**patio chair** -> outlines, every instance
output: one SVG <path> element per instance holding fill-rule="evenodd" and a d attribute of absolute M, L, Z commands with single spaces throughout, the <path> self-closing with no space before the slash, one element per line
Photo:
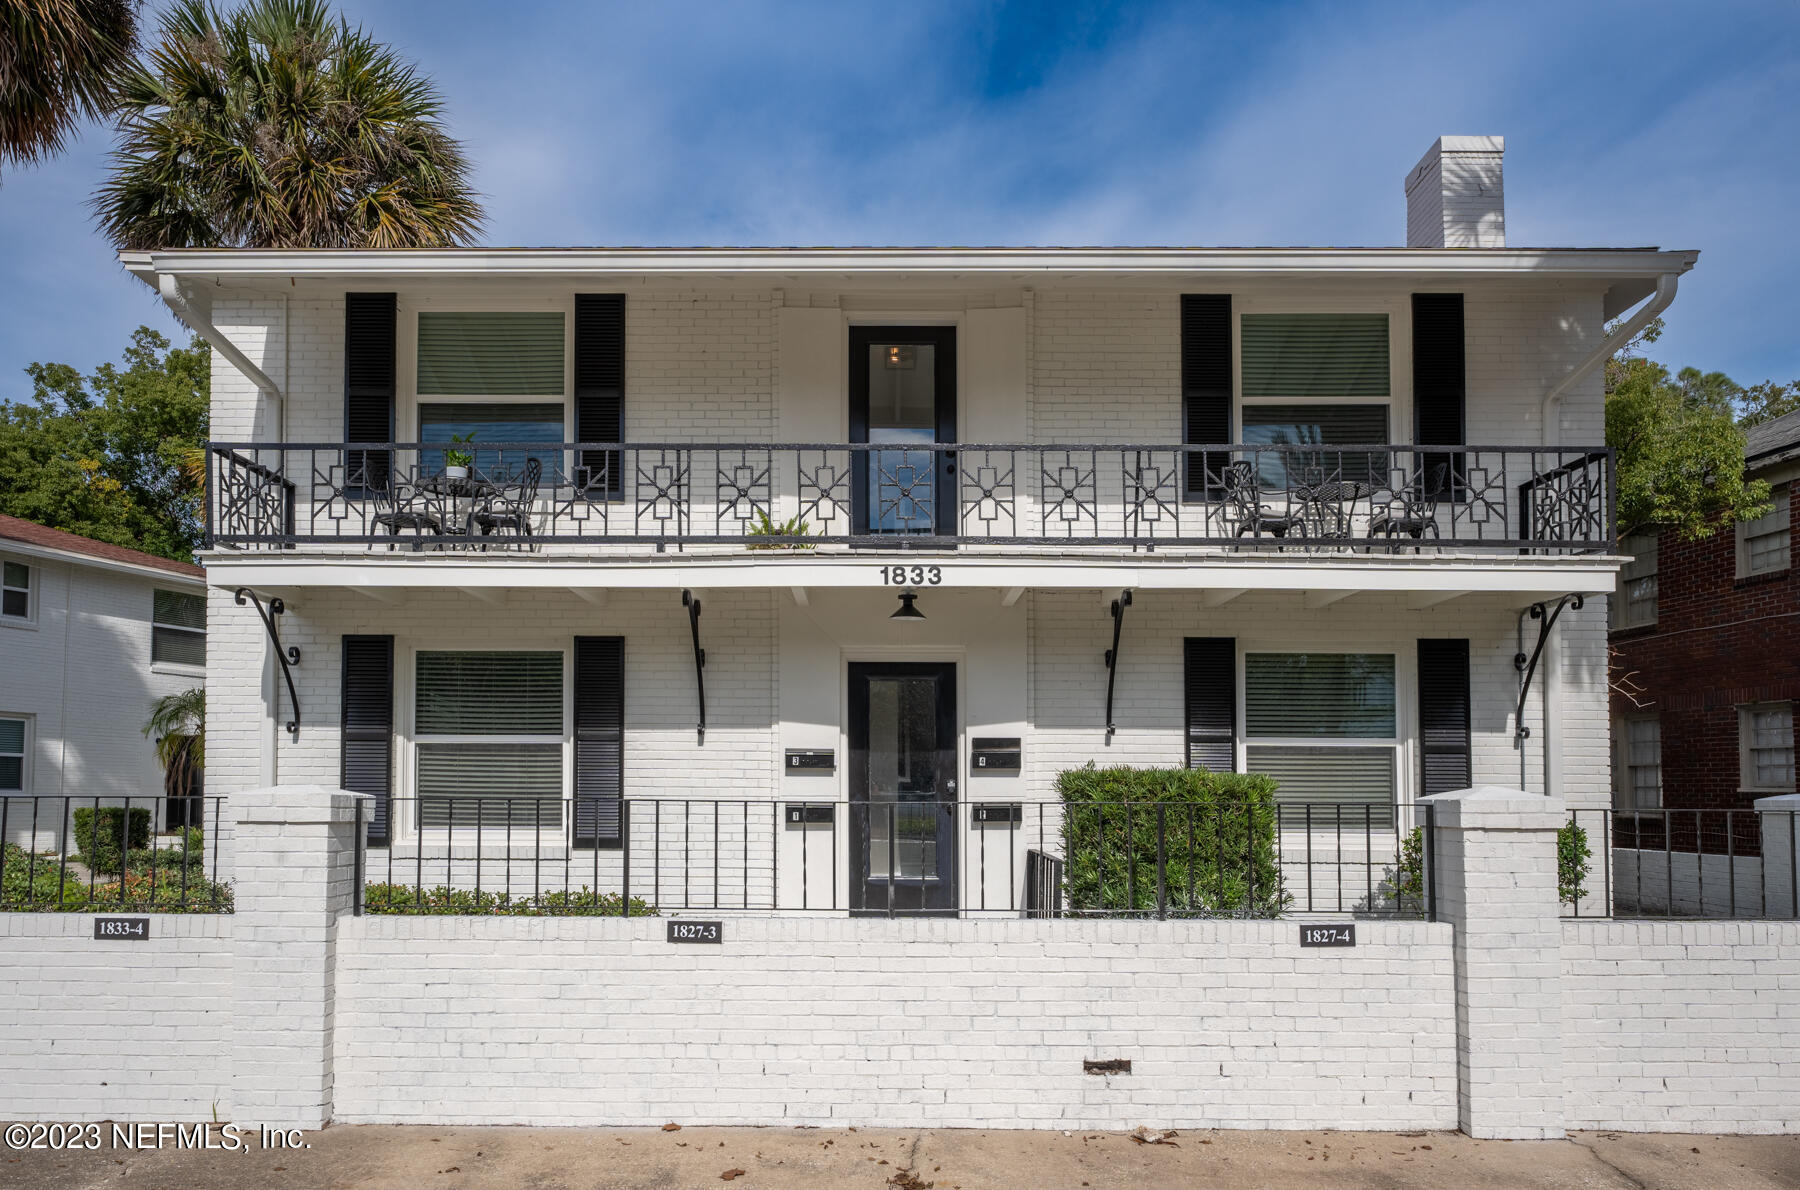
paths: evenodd
<path fill-rule="evenodd" d="M 1414 473 L 1411 479 L 1394 492 L 1386 508 L 1371 519 L 1369 533 L 1371 539 L 1381 535 L 1391 541 L 1398 536 L 1410 537 L 1417 544 L 1428 536 L 1435 539 L 1440 535 L 1436 518 L 1439 502 L 1446 487 L 1449 471 L 1449 463 L 1438 463 Z M 1420 546 L 1415 544 L 1415 553 L 1419 552 Z"/>
<path fill-rule="evenodd" d="M 378 528 L 385 528 L 396 537 L 410 528 L 415 534 L 414 550 L 420 549 L 426 531 L 437 537 L 444 533 L 443 518 L 433 506 L 428 493 L 415 483 L 391 482 L 373 491 L 376 510 L 370 522 Z M 395 543 L 390 541 L 388 547 L 391 552 Z"/>
<path fill-rule="evenodd" d="M 533 509 L 542 476 L 542 461 L 534 457 L 527 459 L 517 479 L 495 485 L 495 489 L 471 515 L 471 525 L 479 529 L 484 538 L 500 531 L 510 531 L 524 538 L 531 538 Z"/>
<path fill-rule="evenodd" d="M 1229 517 L 1237 522 L 1236 536 L 1241 537 L 1248 533 L 1259 537 L 1265 534 L 1284 539 L 1291 535 L 1300 536 L 1304 534 L 1305 521 L 1302 515 L 1277 512 L 1262 503 L 1254 467 L 1252 462 L 1241 460 L 1232 463 L 1224 469 L 1222 477 L 1225 499 L 1231 511 Z"/>

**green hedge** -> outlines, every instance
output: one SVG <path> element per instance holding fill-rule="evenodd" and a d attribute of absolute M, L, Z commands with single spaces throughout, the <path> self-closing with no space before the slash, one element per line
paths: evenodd
<path fill-rule="evenodd" d="M 1564 903 L 1574 903 L 1588 896 L 1584 880 L 1590 872 L 1591 848 L 1586 830 L 1573 822 L 1560 827 L 1557 835 L 1559 900 Z M 1416 827 L 1405 837 L 1399 864 L 1391 872 L 1387 880 L 1402 908 L 1424 909 L 1425 903 L 1424 827 Z"/>
<path fill-rule="evenodd" d="M 232 912 L 233 905 L 232 886 L 203 878 L 198 864 L 191 862 L 184 882 L 179 866 L 172 868 L 159 863 L 155 872 L 134 869 L 123 880 L 98 878 L 91 885 L 78 868 L 67 868 L 57 857 L 31 854 L 9 842 L 0 851 L 0 910 L 51 912 L 153 911 L 158 912 Z"/>
<path fill-rule="evenodd" d="M 1214 773 L 1188 769 L 1097 768 L 1092 765 L 1058 774 L 1057 787 L 1064 809 L 1064 880 L 1067 910 L 1082 914 L 1265 917 L 1279 916 L 1289 900 L 1281 887 L 1276 851 L 1276 782 L 1266 775 Z M 1157 878 L 1159 821 L 1162 833 L 1163 882 L 1160 903 Z"/>
<path fill-rule="evenodd" d="M 125 807 L 90 807 L 76 808 L 73 812 L 73 828 L 79 860 L 96 873 L 118 873 L 120 866 L 121 837 L 124 831 Z M 150 834 L 151 816 L 149 809 L 133 807 L 130 812 L 129 850 L 147 849 Z"/>
<path fill-rule="evenodd" d="M 365 887 L 363 909 L 364 914 L 552 916 L 621 916 L 622 901 L 618 893 L 596 893 L 586 887 L 576 890 L 546 893 L 536 897 L 448 887 L 450 886 L 418 887 L 402 884 L 369 882 Z M 657 916 L 657 908 L 637 897 L 631 899 L 630 916 Z"/>

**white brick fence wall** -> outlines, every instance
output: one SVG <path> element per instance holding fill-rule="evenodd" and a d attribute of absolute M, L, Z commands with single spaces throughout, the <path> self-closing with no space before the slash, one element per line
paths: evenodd
<path fill-rule="evenodd" d="M 722 946 L 670 946 L 664 919 L 352 917 L 351 794 L 314 787 L 279 787 L 233 798 L 240 858 L 235 917 L 152 915 L 149 942 L 96 943 L 90 915 L 0 914 L 1 1119 L 191 1121 L 314 1127 L 328 1120 L 539 1124 L 793 1123 L 984 1127 L 1216 1126 L 1374 1129 L 1461 1128 L 1486 1136 L 1555 1136 L 1564 1128 L 1775 1132 L 1800 1130 L 1800 922 L 1558 922 L 1553 833 L 1563 817 L 1550 800 L 1499 789 L 1440 798 L 1439 923 L 1358 921 L 1355 949 L 1300 949 L 1297 922 L 732 918 Z M 1131 1074 L 1086 1075 L 1083 1060 L 1131 1059 Z"/>

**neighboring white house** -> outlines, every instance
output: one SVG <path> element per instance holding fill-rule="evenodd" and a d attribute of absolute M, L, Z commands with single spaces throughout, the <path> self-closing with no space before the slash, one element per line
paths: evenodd
<path fill-rule="evenodd" d="M 1092 762 L 1273 772 L 1286 800 L 1404 821 L 1420 795 L 1484 783 L 1560 793 L 1573 808 L 1609 804 L 1606 603 L 1617 573 L 1600 364 L 1632 329 L 1665 307 L 1696 252 L 1505 247 L 1499 138 L 1443 138 L 1408 178 L 1405 248 L 1073 248 L 187 250 L 122 253 L 122 262 L 213 343 L 208 792 L 317 783 L 383 794 L 374 838 L 415 849 L 459 822 L 611 866 L 624 798 L 685 800 L 689 830 L 754 833 L 753 807 L 849 803 L 826 836 L 791 830 L 767 841 L 780 881 L 828 877 L 853 907 L 897 866 L 913 907 L 949 910 L 1018 902 L 1030 827 L 1001 844 L 972 816 L 913 817 L 921 804 L 1049 802 L 1058 771 Z M 278 652 L 240 588 L 283 602 Z M 97 779 L 91 766 L 31 778 L 45 792 Z M 1555 612 L 1522 707 L 1520 672 Z"/>
<path fill-rule="evenodd" d="M 205 578 L 202 568 L 0 515 L 0 794 L 37 794 L 82 799 L 159 798 L 165 782 L 150 739 L 142 731 L 154 700 L 204 684 L 207 660 Z M 6 839 L 19 843 L 31 833 L 28 800 L 6 823 Z M 57 824 L 53 818 L 38 823 L 40 843 L 53 844 Z M 49 804 L 39 803 L 40 819 Z"/>

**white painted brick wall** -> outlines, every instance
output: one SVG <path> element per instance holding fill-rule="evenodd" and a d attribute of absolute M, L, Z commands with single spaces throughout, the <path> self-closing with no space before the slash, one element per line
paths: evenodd
<path fill-rule="evenodd" d="M 1142 1123 L 1242 1127 L 1453 1127 L 1455 1095 L 1448 930 L 1423 923 L 1361 923 L 1355 951 L 1300 951 L 1293 923 L 984 922 L 773 919 L 729 921 L 723 946 L 670 946 L 658 919 L 472 920 L 363 916 L 340 926 L 335 1115 L 338 1121 L 654 1125 L 669 1120 L 723 1124 L 990 1127 L 1126 1127 Z M 1133 1074 L 1105 1078 L 1082 1073 L 1083 1058 L 1132 1058 Z"/>
<path fill-rule="evenodd" d="M 0 1068 L 0 1119 L 61 1121 L 229 1121 L 230 1032 L 235 1008 L 232 993 L 232 917 L 216 915 L 152 915 L 148 941 L 96 942 L 89 914 L 0 912 Z"/>
<path fill-rule="evenodd" d="M 1722 1133 L 1778 1133 L 1799 1130 L 1800 1126 L 1800 922 L 1572 922 L 1562 926 L 1564 1091 L 1569 1128 Z"/>

